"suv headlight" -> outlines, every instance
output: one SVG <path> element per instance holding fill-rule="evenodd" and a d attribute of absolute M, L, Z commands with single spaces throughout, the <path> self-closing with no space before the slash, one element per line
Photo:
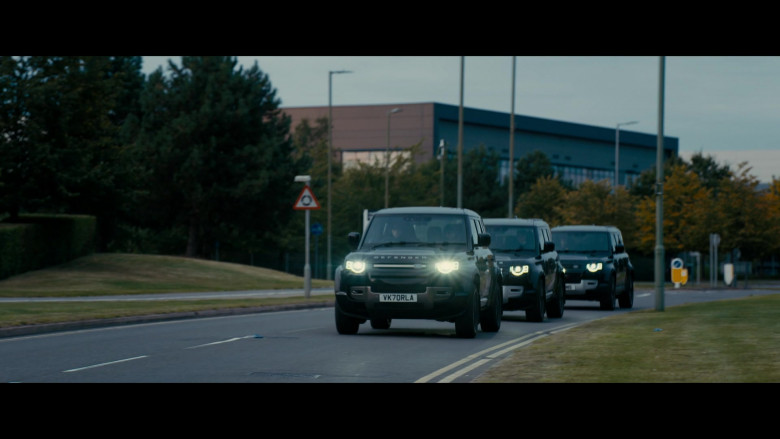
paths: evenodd
<path fill-rule="evenodd" d="M 601 262 L 597 262 L 599 263 L 588 263 L 586 266 L 587 270 L 591 272 L 596 272 L 602 270 L 603 266 Z"/>
<path fill-rule="evenodd" d="M 442 274 L 448 274 L 459 269 L 459 262 L 455 261 L 447 260 L 441 260 L 443 261 L 435 262 L 435 266 L 438 272 Z"/>
<path fill-rule="evenodd" d="M 345 264 L 346 269 L 356 274 L 360 274 L 365 271 L 366 265 L 364 261 L 357 260 L 353 261 L 348 259 Z"/>
<path fill-rule="evenodd" d="M 509 272 L 515 276 L 520 276 L 529 272 L 529 266 L 527 265 L 517 265 L 513 266 L 509 266 Z"/>

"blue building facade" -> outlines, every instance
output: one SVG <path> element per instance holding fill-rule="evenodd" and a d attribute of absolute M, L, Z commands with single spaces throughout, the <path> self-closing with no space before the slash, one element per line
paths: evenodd
<path fill-rule="evenodd" d="M 442 142 L 449 157 L 457 155 L 461 110 L 459 106 L 439 103 L 407 103 L 358 106 L 308 107 L 282 108 L 291 116 L 293 129 L 304 118 L 311 123 L 332 113 L 333 158 L 346 166 L 351 162 L 381 160 L 385 153 L 399 154 L 411 145 L 420 144 L 422 152 L 415 160 L 423 162 L 439 156 Z M 557 172 L 576 186 L 586 180 L 615 180 L 616 127 L 602 127 L 515 114 L 514 119 L 514 141 L 512 157 L 515 162 L 532 151 L 539 150 L 546 154 Z M 505 178 L 509 169 L 511 116 L 509 112 L 501 112 L 463 107 L 463 153 L 483 145 L 489 150 L 497 152 L 501 160 L 501 178 Z M 656 166 L 658 135 L 621 129 L 619 135 L 618 158 L 619 184 L 628 185 L 644 171 Z M 664 135 L 663 153 L 665 159 L 679 154 L 679 139 Z"/>

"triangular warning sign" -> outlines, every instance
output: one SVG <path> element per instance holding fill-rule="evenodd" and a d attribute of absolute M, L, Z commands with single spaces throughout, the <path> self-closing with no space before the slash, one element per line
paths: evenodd
<path fill-rule="evenodd" d="M 293 208 L 296 210 L 313 210 L 320 209 L 321 206 L 311 190 L 307 184 L 301 192 Z"/>

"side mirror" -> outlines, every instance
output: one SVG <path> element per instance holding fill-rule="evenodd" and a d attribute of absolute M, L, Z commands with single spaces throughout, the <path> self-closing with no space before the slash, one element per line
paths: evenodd
<path fill-rule="evenodd" d="M 625 248 L 624 244 L 617 244 L 615 248 L 615 253 L 623 253 L 625 252 Z"/>
<path fill-rule="evenodd" d="M 554 242 L 550 241 L 545 241 L 544 243 L 543 252 L 551 252 L 555 250 L 555 246 Z"/>
<path fill-rule="evenodd" d="M 489 246 L 491 242 L 491 235 L 487 233 L 481 233 L 479 234 L 478 235 L 478 246 L 486 247 L 490 247 Z"/>
<path fill-rule="evenodd" d="M 360 233 L 356 232 L 350 232 L 348 235 L 348 242 L 350 246 L 354 249 L 357 249 L 358 246 L 360 241 Z"/>

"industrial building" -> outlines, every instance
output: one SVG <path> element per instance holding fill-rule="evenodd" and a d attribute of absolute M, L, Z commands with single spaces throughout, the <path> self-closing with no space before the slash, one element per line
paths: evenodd
<path fill-rule="evenodd" d="M 384 163 L 385 153 L 400 154 L 412 145 L 421 144 L 422 152 L 415 160 L 423 162 L 439 155 L 442 149 L 452 158 L 456 155 L 459 138 L 460 106 L 430 102 L 422 103 L 340 106 L 294 107 L 281 108 L 291 117 L 293 129 L 302 119 L 308 119 L 312 125 L 320 118 L 326 118 L 332 113 L 332 132 L 333 160 L 347 168 L 357 162 Z M 584 180 L 614 180 L 617 158 L 619 184 L 628 186 L 643 171 L 656 165 L 658 135 L 626 130 L 617 126 L 601 127 L 515 114 L 514 119 L 513 161 L 517 160 L 536 149 L 546 153 L 556 171 L 576 186 Z M 463 107 L 463 154 L 482 145 L 497 152 L 501 160 L 501 179 L 506 176 L 509 168 L 511 116 L 509 112 L 500 112 Z M 678 155 L 678 138 L 664 136 L 663 150 L 664 158 Z"/>

